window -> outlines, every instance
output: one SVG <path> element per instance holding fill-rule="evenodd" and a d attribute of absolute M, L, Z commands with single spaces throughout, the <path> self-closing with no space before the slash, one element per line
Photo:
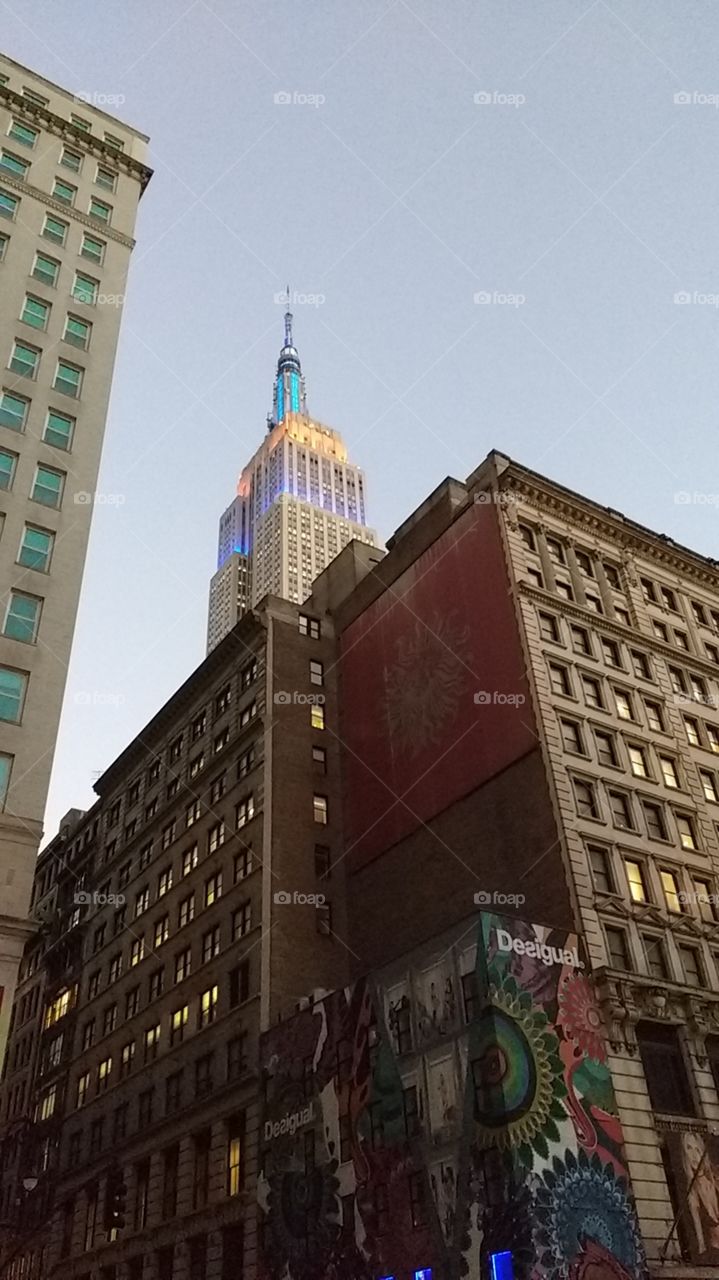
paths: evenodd
<path fill-rule="evenodd" d="M 243 727 L 249 723 L 257 714 L 257 706 L 256 701 L 254 701 L 243 709 L 240 715 L 240 726 Z M 229 736 L 228 730 L 224 732 L 227 734 L 226 741 Z"/>
<path fill-rule="evenodd" d="M 96 184 L 112 192 L 115 190 L 117 180 L 114 171 L 98 164 L 95 179 Z"/>
<path fill-rule="evenodd" d="M 208 854 L 212 854 L 224 843 L 225 835 L 225 827 L 223 821 L 214 825 L 210 829 L 208 833 Z"/>
<path fill-rule="evenodd" d="M 602 638 L 601 643 L 603 656 L 606 664 L 615 668 L 621 668 L 621 663 L 620 652 L 618 644 L 613 640 L 606 638 Z"/>
<path fill-rule="evenodd" d="M 105 243 L 97 238 L 85 232 L 81 244 L 80 255 L 100 265 L 102 264 L 105 252 Z"/>
<path fill-rule="evenodd" d="M 615 735 L 609 731 L 605 731 L 595 730 L 595 738 L 597 750 L 597 757 L 600 764 L 616 767 L 618 766 L 618 756 Z"/>
<path fill-rule="evenodd" d="M 249 875 L 252 869 L 252 850 L 248 845 L 239 853 L 235 855 L 233 866 L 233 873 L 234 883 L 238 883 Z"/>
<path fill-rule="evenodd" d="M 99 282 L 96 280 L 80 272 L 76 272 L 72 290 L 72 297 L 77 301 L 91 305 L 95 305 L 99 290 Z"/>
<path fill-rule="evenodd" d="M 146 884 L 135 896 L 134 915 L 135 919 L 139 918 L 149 907 L 149 888 Z"/>
<path fill-rule="evenodd" d="M 27 674 L 5 667 L 0 667 L 0 720 L 9 723 L 20 723 L 28 680 Z"/>
<path fill-rule="evenodd" d="M 221 799 L 225 791 L 225 774 L 223 773 L 213 780 L 210 786 L 210 804 L 216 804 Z"/>
<path fill-rule="evenodd" d="M 65 473 L 55 470 L 43 465 L 37 464 L 31 494 L 31 499 L 49 507 L 60 508 L 65 478 Z"/>
<path fill-rule="evenodd" d="M 218 925 L 203 934 L 202 941 L 202 963 L 206 963 L 217 956 L 220 952 L 221 946 L 220 926 Z"/>
<path fill-rule="evenodd" d="M 82 1029 L 81 1043 L 83 1051 L 87 1051 L 94 1044 L 96 1027 L 95 1019 L 91 1017 L 84 1025 Z"/>
<path fill-rule="evenodd" d="M 58 362 L 53 385 L 54 389 L 73 398 L 78 398 L 81 392 L 83 371 L 79 368 L 61 359 Z"/>
<path fill-rule="evenodd" d="M 218 997 L 218 986 L 214 985 L 202 993 L 200 999 L 199 1022 L 199 1027 L 203 1028 L 215 1021 L 217 1013 Z"/>
<path fill-rule="evenodd" d="M 163 945 L 169 939 L 169 916 L 165 915 L 156 921 L 154 931 L 154 945 L 156 949 Z"/>
<path fill-rule="evenodd" d="M 10 220 L 14 220 L 20 203 L 19 199 L 4 190 L 0 189 L 0 216 L 4 217 Z"/>
<path fill-rule="evenodd" d="M 528 565 L 526 569 L 526 575 L 531 584 L 536 588 L 543 589 L 544 585 L 543 575 L 539 567 L 532 565 Z"/>
<path fill-rule="evenodd" d="M 11 489 L 14 477 L 16 463 L 18 455 L 0 448 L 0 490 L 7 490 Z"/>
<path fill-rule="evenodd" d="M 231 700 L 231 688 L 228 684 L 218 694 L 215 699 L 215 717 L 223 714 L 229 707 Z"/>
<path fill-rule="evenodd" d="M 66 239 L 69 224 L 49 214 L 46 214 L 42 232 L 42 236 L 48 239 L 57 245 L 64 246 Z"/>
<path fill-rule="evenodd" d="M 97 1093 L 103 1091 L 108 1087 L 112 1068 L 112 1057 L 108 1057 L 99 1063 L 97 1071 Z"/>
<path fill-rule="evenodd" d="M 719 794 L 717 790 L 715 775 L 711 771 L 699 769 L 699 774 L 705 798 L 707 800 L 715 803 L 719 801 Z"/>
<path fill-rule="evenodd" d="M 705 724 L 705 729 L 707 737 L 708 746 L 713 753 L 719 754 L 719 730 L 714 726 L 709 724 Z M 0 483 L 0 487 L 2 487 L 1 482 Z"/>
<path fill-rule="evenodd" d="M 190 827 L 201 817 L 202 811 L 200 800 L 194 800 L 187 808 L 185 817 L 187 829 Z"/>
<path fill-rule="evenodd" d="M 205 881 L 204 892 L 204 904 L 206 908 L 211 905 L 222 896 L 222 873 L 220 870 L 210 877 Z"/>
<path fill-rule="evenodd" d="M 318 879 L 325 880 L 330 879 L 331 869 L 331 851 L 329 846 L 321 844 L 315 844 L 314 857 L 315 874 Z"/>
<path fill-rule="evenodd" d="M 665 732 L 666 728 L 663 708 L 660 703 L 652 700 L 645 699 L 645 704 L 648 726 L 653 730 L 657 732 Z"/>
<path fill-rule="evenodd" d="M 191 972 L 191 949 L 188 947 L 177 954 L 175 960 L 175 982 L 179 983 L 189 976 Z"/>
<path fill-rule="evenodd" d="M 25 343 L 15 340 L 9 365 L 10 369 L 22 376 L 34 379 L 36 375 L 41 353 L 38 349 L 29 346 Z"/>
<path fill-rule="evenodd" d="M 636 1029 L 637 1039 L 652 1109 L 657 1112 L 667 1114 L 694 1115 L 695 1111 L 677 1027 L 647 1022 L 639 1022 Z"/>
<path fill-rule="evenodd" d="M 257 677 L 258 667 L 257 661 L 254 659 L 243 668 L 240 674 L 240 682 L 242 690 L 246 690 L 253 684 Z"/>
<path fill-rule="evenodd" d="M 209 1129 L 193 1135 L 193 1209 L 197 1210 L 206 1207 L 208 1201 L 209 1183 L 209 1171 L 211 1140 L 211 1133 Z M 233 1260 L 237 1264 L 237 1254 Z"/>
<path fill-rule="evenodd" d="M 629 888 L 630 895 L 633 901 L 642 904 L 648 903 L 648 899 L 645 874 L 643 864 L 631 859 L 625 859 L 625 867 Z"/>
<path fill-rule="evenodd" d="M 630 720 L 635 719 L 634 714 L 632 698 L 631 694 L 627 690 L 613 689 L 617 714 L 621 719 Z"/>
<path fill-rule="evenodd" d="M 679 789 L 679 779 L 676 764 L 672 758 L 659 754 L 659 762 L 663 780 L 666 787 L 673 789 Z"/>
<path fill-rule="evenodd" d="M 169 891 L 172 886 L 173 879 L 172 866 L 170 865 L 159 874 L 158 879 L 157 895 L 158 899 L 162 897 Z"/>
<path fill-rule="evenodd" d="M 687 691 L 687 683 L 683 671 L 680 669 L 670 665 L 668 668 L 672 690 L 677 695 L 684 695 Z"/>
<path fill-rule="evenodd" d="M 245 960 L 229 972 L 229 1004 L 232 1009 L 243 1003 L 249 998 L 250 976 L 249 960 Z"/>
<path fill-rule="evenodd" d="M 80 173 L 82 165 L 82 154 L 66 147 L 61 151 L 60 162 L 61 166 L 66 167 L 73 172 Z"/>
<path fill-rule="evenodd" d="M 229 728 L 225 728 L 213 739 L 213 753 L 217 754 L 225 748 L 229 740 Z"/>
<path fill-rule="evenodd" d="M 183 929 L 194 917 L 194 911 L 195 903 L 194 892 L 181 900 L 178 909 L 178 927 Z"/>
<path fill-rule="evenodd" d="M 8 392 L 1 392 L 0 397 L 0 425 L 21 433 L 24 429 L 30 403 L 27 399 Z"/>
<path fill-rule="evenodd" d="M 183 1041 L 186 1026 L 189 1018 L 189 1005 L 185 1005 L 175 1010 L 171 1015 L 170 1032 L 170 1046 L 174 1045 Z"/>
<path fill-rule="evenodd" d="M 327 825 L 328 821 L 328 802 L 327 797 L 318 794 L 314 794 L 313 799 L 313 814 L 315 822 L 322 825 Z"/>
<path fill-rule="evenodd" d="M 564 599 L 568 601 L 574 601 L 574 592 L 571 583 L 567 580 L 557 577 L 555 582 L 556 592 Z"/>
<path fill-rule="evenodd" d="M 87 1098 L 87 1094 L 89 1087 L 90 1077 L 89 1072 L 84 1072 L 78 1079 L 76 1085 L 76 1091 L 75 1104 L 78 1109 L 83 1106 Z"/>
<path fill-rule="evenodd" d="M 597 709 L 603 709 L 604 704 L 603 699 L 601 685 L 598 679 L 587 675 L 582 675 L 581 680 L 583 690 L 584 700 L 587 706 Z"/>
<path fill-rule="evenodd" d="M 629 795 L 623 791 L 609 790 L 608 794 L 613 823 L 621 829 L 635 830 L 635 826 L 632 805 Z"/>
<path fill-rule="evenodd" d="M 614 886 L 609 851 L 603 846 L 591 844 L 587 846 L 592 875 L 595 887 L 600 892 L 609 894 L 614 892 Z"/>
<path fill-rule="evenodd" d="M 694 821 L 689 815 L 676 814 L 676 819 L 680 840 L 681 847 L 688 850 L 696 850 L 699 848 Z"/>
<path fill-rule="evenodd" d="M 237 941 L 248 934 L 251 929 L 251 902 L 248 900 L 241 905 L 238 909 L 233 912 L 232 919 L 232 940 Z"/>
<path fill-rule="evenodd" d="M 247 822 L 251 820 L 254 814 L 254 799 L 252 794 L 236 806 L 235 815 L 236 813 L 236 828 L 241 829 Z"/>
<path fill-rule="evenodd" d="M 555 615 L 539 612 L 539 625 L 541 637 L 545 640 L 554 643 L 560 643 L 559 623 Z"/>
<path fill-rule="evenodd" d="M 242 1189 L 244 1181 L 244 1148 L 245 1122 L 244 1113 L 230 1119 L 227 1124 L 227 1194 L 231 1196 L 238 1195 Z"/>
<path fill-rule="evenodd" d="M 680 895 L 678 878 L 674 872 L 669 870 L 660 870 L 660 878 L 668 910 L 675 913 L 681 913 L 682 907 Z"/>
<path fill-rule="evenodd" d="M 52 188 L 52 194 L 55 199 L 64 204 L 71 206 L 74 204 L 77 193 L 77 187 L 71 184 L 67 183 L 64 179 L 56 178 Z"/>
<path fill-rule="evenodd" d="M 117 952 L 111 959 L 109 965 L 108 978 L 108 982 L 112 983 L 120 977 L 122 970 L 122 954 Z M 115 926 L 114 933 L 118 933 L 118 928 Z M 124 916 L 123 921 L 124 924 Z"/>
<path fill-rule="evenodd" d="M 11 139 L 30 149 L 34 147 L 39 135 L 39 131 L 17 119 L 13 119 L 10 126 L 7 136 Z"/>
<path fill-rule="evenodd" d="M 144 1057 L 145 1063 L 157 1057 L 161 1032 L 161 1026 L 159 1023 L 145 1030 L 144 1039 Z"/>
<path fill-rule="evenodd" d="M 0 263 L 4 260 L 9 242 L 9 238 L 5 235 L 0 235 Z"/>
<path fill-rule="evenodd" d="M 700 915 L 702 919 L 709 923 L 714 923 L 716 919 L 715 903 L 716 899 L 709 881 L 694 877 L 693 882 L 694 899 Z"/>
<path fill-rule="evenodd" d="M 114 1003 L 104 1009 L 103 1020 L 103 1036 L 109 1035 L 115 1030 L 117 1023 L 117 1005 Z"/>
<path fill-rule="evenodd" d="M 39 625 L 42 602 L 39 598 L 16 591 L 11 591 L 9 597 L 3 625 L 3 636 L 26 643 L 35 643 Z"/>
<path fill-rule="evenodd" d="M 627 748 L 629 757 L 631 773 L 636 777 L 647 778 L 650 776 L 648 766 L 646 749 L 642 746 L 630 743 Z"/>
<path fill-rule="evenodd" d="M 34 328 L 45 331 L 47 327 L 51 309 L 49 304 L 27 294 L 24 300 L 23 308 L 20 319 L 24 322 Z"/>
<path fill-rule="evenodd" d="M 303 614 L 298 614 L 298 626 L 300 635 L 307 636 L 314 639 L 319 639 L 321 631 L 319 620 L 313 619 Z"/>
<path fill-rule="evenodd" d="M 237 1079 L 246 1070 L 246 1049 L 247 1033 L 243 1033 L 233 1037 L 227 1042 L 226 1059 L 228 1081 Z"/>
<path fill-rule="evenodd" d="M 95 218 L 99 221 L 109 225 L 112 215 L 112 207 L 105 202 L 93 197 L 90 201 L 89 210 L 90 216 Z"/>
<path fill-rule="evenodd" d="M 605 926 L 605 933 L 608 955 L 608 961 L 611 968 L 628 971 L 631 967 L 626 932 L 622 928 Z"/>
<path fill-rule="evenodd" d="M 198 864 L 199 858 L 198 846 L 196 842 L 182 853 L 182 876 L 184 877 L 190 873 Z"/>
<path fill-rule="evenodd" d="M 212 1091 L 213 1085 L 213 1054 L 209 1053 L 198 1058 L 195 1064 L 195 1092 L 197 1097 L 203 1097 Z"/>
<path fill-rule="evenodd" d="M 18 156 L 10 152 L 4 150 L 0 152 L 0 169 L 13 176 L 24 180 L 30 168 L 30 163 Z"/>
<path fill-rule="evenodd" d="M 131 943 L 130 958 L 130 966 L 133 967 L 142 961 L 144 957 L 144 936 L 136 939 Z"/>
<path fill-rule="evenodd" d="M 179 1155 L 179 1146 L 175 1145 L 163 1153 L 163 1181 L 161 1213 L 163 1219 L 173 1218 L 177 1210 L 177 1198 Z"/>
<path fill-rule="evenodd" d="M 648 836 L 653 839 L 666 841 L 668 838 L 667 828 L 663 810 L 661 806 L 652 802 L 643 801 L 642 804 Z"/>
<path fill-rule="evenodd" d="M 323 663 L 317 660 L 310 660 L 309 667 L 309 673 L 310 683 L 317 686 L 323 686 L 324 682 L 324 667 Z"/>
<path fill-rule="evenodd" d="M 573 781 L 577 811 L 580 816 L 595 819 L 599 818 L 599 811 L 594 784 L 586 780 L 574 779 Z"/>
<path fill-rule="evenodd" d="M 205 761 L 204 753 L 201 752 L 189 760 L 189 776 L 191 779 L 196 777 L 204 767 Z"/>
<path fill-rule="evenodd" d="M 135 986 L 126 992 L 125 1001 L 125 1020 L 133 1019 L 137 1014 L 139 1007 L 139 986 Z"/>
<path fill-rule="evenodd" d="M 641 934 L 647 970 L 650 976 L 666 982 L 669 978 L 669 973 L 664 945 L 660 937 L 652 934 Z"/>
<path fill-rule="evenodd" d="M 140 1127 L 144 1127 L 148 1126 L 152 1123 L 154 1104 L 154 1087 L 150 1087 L 139 1094 L 138 1103 L 138 1119 Z"/>
<path fill-rule="evenodd" d="M 68 313 L 66 317 L 63 336 L 63 340 L 86 351 L 89 345 L 92 327 L 90 323 L 78 317 Z"/>
<path fill-rule="evenodd" d="M 134 1061 L 135 1047 L 135 1042 L 131 1041 L 126 1043 L 123 1047 L 121 1052 L 120 1069 L 120 1077 L 125 1078 L 131 1073 Z"/>
<path fill-rule="evenodd" d="M 585 751 L 580 726 L 577 722 L 563 719 L 560 719 L 560 725 L 564 749 L 575 754 L 586 755 Z"/>
<path fill-rule="evenodd" d="M 142 847 L 140 851 L 138 869 L 141 871 L 147 867 L 152 858 L 153 846 L 152 840 L 150 841 Z"/>
<path fill-rule="evenodd" d="M 323 936 L 330 936 L 332 933 L 332 919 L 331 904 L 327 903 L 317 907 L 315 913 L 316 929 L 317 933 Z"/>
<path fill-rule="evenodd" d="M 175 821 L 173 821 L 162 829 L 161 836 L 161 846 L 163 850 L 166 850 L 174 840 L 176 827 Z"/>
<path fill-rule="evenodd" d="M 699 949 L 693 946 L 680 944 L 678 948 L 686 981 L 689 985 L 704 986 L 704 981 L 703 969 Z"/>

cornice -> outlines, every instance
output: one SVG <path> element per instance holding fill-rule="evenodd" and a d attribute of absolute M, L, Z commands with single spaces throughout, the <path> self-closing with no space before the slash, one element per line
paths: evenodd
<path fill-rule="evenodd" d="M 135 246 L 136 242 L 133 238 L 125 235 L 105 223 L 101 223 L 71 206 L 57 200 L 48 193 L 22 180 L 7 174 L 3 171 L 0 177 L 3 186 L 16 190 L 21 194 L 28 194 L 59 214 L 81 224 L 107 239 L 113 240 L 132 250 Z"/>
<path fill-rule="evenodd" d="M 8 107 L 18 114 L 41 125 L 48 131 L 63 139 L 79 145 L 86 153 L 107 161 L 139 182 L 142 195 L 153 174 L 153 170 L 124 151 L 120 151 L 91 133 L 85 131 L 52 112 L 47 107 L 33 102 L 5 85 L 0 85 L 0 101 L 4 100 Z"/>
<path fill-rule="evenodd" d="M 530 478 L 511 469 L 515 463 L 499 477 L 501 490 L 509 489 L 519 493 L 528 500 L 530 505 L 541 511 L 548 511 L 586 529 L 589 534 L 600 535 L 620 546 L 640 553 L 648 558 L 685 575 L 715 591 L 719 591 L 719 563 L 677 545 L 667 536 L 643 529 L 626 518 L 622 513 L 593 506 L 580 495 L 554 489 L 549 481 L 543 485 L 538 477 Z"/>

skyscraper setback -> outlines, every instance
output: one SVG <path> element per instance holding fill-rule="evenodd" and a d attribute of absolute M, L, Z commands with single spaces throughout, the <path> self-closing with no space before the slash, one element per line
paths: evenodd
<path fill-rule="evenodd" d="M 299 355 L 294 343 L 288 290 L 288 308 L 284 318 L 284 344 L 280 352 L 266 438 L 240 475 L 236 497 L 220 519 L 217 568 L 210 585 L 207 646 L 209 651 L 230 631 L 241 615 L 269 593 L 297 603 L 309 597 L 314 579 L 352 539 L 375 546 L 375 533 L 366 524 L 364 477 L 360 468 L 350 462 L 340 433 L 312 418 L 307 411 L 306 392 Z"/>
<path fill-rule="evenodd" d="M 27 914 L 82 578 L 138 203 L 151 174 L 145 163 L 148 137 L 0 54 L 0 359 L 3 369 L 0 391 L 0 576 L 3 609 L 0 618 L 0 912 L 0 1059 L 19 961 L 28 929 Z"/>

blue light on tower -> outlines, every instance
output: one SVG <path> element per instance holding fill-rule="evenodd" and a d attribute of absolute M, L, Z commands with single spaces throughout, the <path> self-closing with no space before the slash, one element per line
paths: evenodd
<path fill-rule="evenodd" d="M 290 375 L 290 389 L 291 411 L 300 413 L 300 382 L 298 373 L 292 372 Z"/>
<path fill-rule="evenodd" d="M 489 1260 L 490 1264 L 490 1272 L 491 1280 L 514 1280 L 514 1272 L 512 1254 L 510 1250 L 490 1254 Z"/>
<path fill-rule="evenodd" d="M 282 378 L 280 377 L 277 382 L 277 419 L 278 423 L 282 422 L 284 415 L 284 383 Z"/>
<path fill-rule="evenodd" d="M 432 1280 L 432 1268 L 422 1268 L 414 1272 L 414 1280 Z"/>

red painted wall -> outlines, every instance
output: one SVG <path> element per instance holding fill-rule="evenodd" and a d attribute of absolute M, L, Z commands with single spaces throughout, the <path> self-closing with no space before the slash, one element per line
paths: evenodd
<path fill-rule="evenodd" d="M 352 868 L 363 864 L 535 746 L 534 724 L 501 545 L 497 507 L 490 503 L 473 505 L 377 600 L 342 634 L 340 663 L 346 790 L 346 846 Z M 490 701 L 477 703 L 474 695 L 486 692 Z"/>

